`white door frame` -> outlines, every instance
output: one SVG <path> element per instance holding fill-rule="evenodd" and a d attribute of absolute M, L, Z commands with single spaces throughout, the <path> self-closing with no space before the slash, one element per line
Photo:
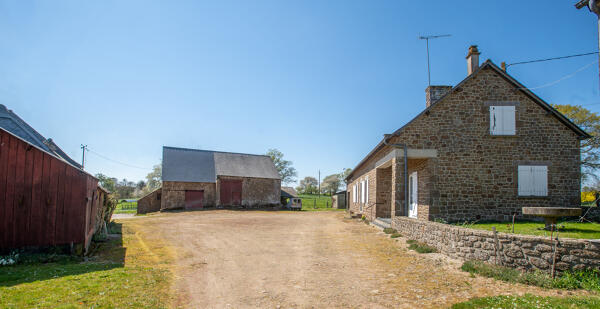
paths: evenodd
<path fill-rule="evenodd" d="M 412 218 L 417 218 L 418 202 L 418 175 L 416 171 L 412 173 L 411 173 L 409 177 L 409 188 L 410 186 L 409 195 L 409 207 L 408 216 Z"/>

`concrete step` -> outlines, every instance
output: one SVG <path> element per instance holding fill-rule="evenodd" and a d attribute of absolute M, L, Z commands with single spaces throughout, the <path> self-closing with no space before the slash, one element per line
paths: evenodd
<path fill-rule="evenodd" d="M 372 224 L 382 229 L 389 228 L 391 228 L 391 219 L 389 218 L 376 218 L 376 219 L 372 221 Z"/>

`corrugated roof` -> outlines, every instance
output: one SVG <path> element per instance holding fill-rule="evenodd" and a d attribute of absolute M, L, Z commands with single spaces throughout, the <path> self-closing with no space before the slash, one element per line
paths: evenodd
<path fill-rule="evenodd" d="M 163 162 L 162 175 L 163 181 L 202 182 L 216 182 L 216 176 L 230 176 L 260 178 L 279 179 L 279 175 L 270 157 L 263 155 L 221 152 L 204 150 L 169 147 L 165 146 L 163 149 Z"/>
<path fill-rule="evenodd" d="M 12 111 L 6 108 L 4 105 L 0 104 L 0 127 L 13 134 L 47 152 L 66 161 L 77 168 L 81 169 L 81 165 L 72 159 L 57 145 L 51 139 L 47 139 L 38 132 Z"/>
<path fill-rule="evenodd" d="M 298 196 L 296 190 L 292 187 L 283 187 L 282 185 L 281 189 L 282 193 L 280 194 L 284 197 L 296 197 Z"/>

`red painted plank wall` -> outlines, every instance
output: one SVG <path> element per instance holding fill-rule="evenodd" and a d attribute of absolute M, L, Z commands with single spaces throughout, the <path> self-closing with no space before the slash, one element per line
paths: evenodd
<path fill-rule="evenodd" d="M 30 246 L 40 246 L 74 244 L 84 244 L 86 249 L 93 234 L 96 218 L 95 214 L 99 206 L 100 200 L 97 196 L 98 179 L 39 149 L 0 128 L 0 249 L 6 249 Z"/>

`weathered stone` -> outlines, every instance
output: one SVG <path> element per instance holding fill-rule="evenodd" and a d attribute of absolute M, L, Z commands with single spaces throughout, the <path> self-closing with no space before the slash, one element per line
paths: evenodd
<path fill-rule="evenodd" d="M 552 247 L 548 245 L 543 244 L 539 244 L 535 247 L 536 251 L 543 252 L 545 252 L 552 251 Z"/>
<path fill-rule="evenodd" d="M 529 260 L 531 264 L 537 268 L 541 269 L 545 269 L 549 267 L 549 263 L 544 260 L 539 258 L 534 257 L 530 257 Z"/>

